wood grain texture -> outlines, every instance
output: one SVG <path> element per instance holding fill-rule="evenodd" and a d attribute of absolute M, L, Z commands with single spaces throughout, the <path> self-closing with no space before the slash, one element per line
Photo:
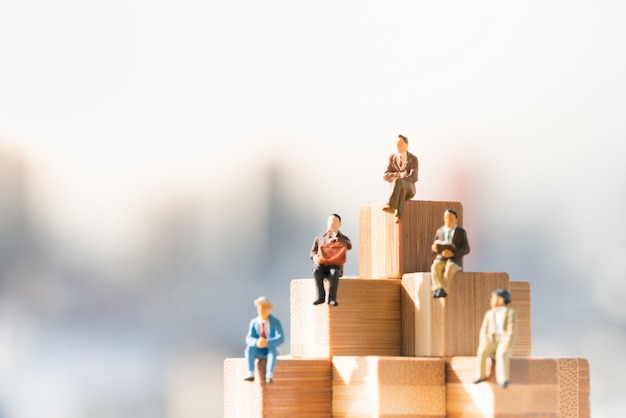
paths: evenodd
<path fill-rule="evenodd" d="M 491 292 L 497 288 L 510 289 L 510 283 L 508 273 L 496 272 L 458 272 L 452 282 L 448 298 L 432 299 L 431 273 L 422 273 L 404 274 L 402 281 L 402 299 L 403 356 L 439 356 L 446 357 L 475 355 L 478 344 L 479 332 L 485 313 L 490 307 L 489 303 Z M 516 301 L 513 307 L 518 310 L 518 338 L 513 351 L 513 355 L 530 355 L 530 285 L 526 282 L 514 285 Z"/>
<path fill-rule="evenodd" d="M 280 417 L 327 418 L 331 415 L 332 401 L 331 388 L 332 376 L 330 360 L 295 359 L 288 357 L 279 357 L 274 372 L 274 378 L 272 383 L 265 383 L 265 360 L 257 360 L 255 371 L 255 382 L 249 382 L 242 380 L 246 375 L 246 365 L 244 359 L 226 359 L 224 366 L 224 418 Z"/>
<path fill-rule="evenodd" d="M 451 208 L 459 214 L 458 223 L 462 227 L 463 209 L 460 202 L 410 200 L 405 202 L 405 214 L 403 219 L 398 225 L 394 221 L 394 217 L 382 210 L 384 204 L 380 203 L 370 204 L 362 207 L 360 211 L 359 226 L 359 279 L 380 279 L 393 278 L 400 279 L 404 273 L 423 272 L 428 272 L 434 258 L 431 247 L 437 229 L 443 225 L 443 215 L 445 210 Z M 471 231 L 467 233 L 471 244 Z"/>
<path fill-rule="evenodd" d="M 586 361 L 582 359 L 512 357 L 511 362 L 511 380 L 509 386 L 505 389 L 498 387 L 492 374 L 487 381 L 479 384 L 473 384 L 477 371 L 477 359 L 473 357 L 455 357 L 446 359 L 447 403 L 447 414 L 448 418 L 463 417 L 473 418 L 484 417 L 589 417 L 587 406 L 589 389 L 588 380 L 584 379 Z"/>
<path fill-rule="evenodd" d="M 317 298 L 314 279 L 300 279 L 292 280 L 290 287 L 291 332 L 291 356 L 298 358 L 330 358 L 334 356 L 356 355 L 363 356 L 370 355 L 393 356 L 401 356 L 401 321 L 400 280 L 365 280 L 354 278 L 341 278 L 337 298 L 339 306 L 334 307 L 324 304 L 314 306 L 312 302 Z"/>
<path fill-rule="evenodd" d="M 446 417 L 445 390 L 445 360 L 436 358 L 414 358 L 370 356 L 366 357 L 350 356 L 333 357 L 333 417 Z"/>

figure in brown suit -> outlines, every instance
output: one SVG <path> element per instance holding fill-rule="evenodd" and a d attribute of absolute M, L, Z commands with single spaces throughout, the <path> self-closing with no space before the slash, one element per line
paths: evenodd
<path fill-rule="evenodd" d="M 397 153 L 391 154 L 389 157 L 387 169 L 384 173 L 383 179 L 391 184 L 391 193 L 386 205 L 383 207 L 383 211 L 394 214 L 396 223 L 400 222 L 404 212 L 404 201 L 412 198 L 416 193 L 415 184 L 418 179 L 418 160 L 416 156 L 408 152 L 408 139 L 402 135 L 398 135 L 397 148 Z"/>

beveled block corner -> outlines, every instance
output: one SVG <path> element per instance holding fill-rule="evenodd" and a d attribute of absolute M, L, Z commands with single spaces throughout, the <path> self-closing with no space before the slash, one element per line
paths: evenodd
<path fill-rule="evenodd" d="M 402 354 L 406 356 L 437 356 L 446 357 L 475 355 L 478 346 L 479 332 L 485 312 L 490 308 L 489 301 L 491 292 L 497 288 L 511 289 L 508 273 L 500 272 L 458 272 L 452 281 L 449 295 L 445 298 L 433 299 L 432 294 L 431 273 L 417 273 L 405 274 L 402 279 L 402 309 L 403 345 Z M 517 340 L 513 350 L 513 355 L 530 355 L 530 285 L 522 281 L 526 284 L 514 285 L 513 301 L 511 305 L 517 311 L 518 317 Z"/>
<path fill-rule="evenodd" d="M 265 359 L 256 360 L 254 382 L 243 381 L 247 373 L 246 361 L 242 358 L 226 359 L 224 363 L 224 418 L 263 418 L 278 417 L 327 418 L 331 416 L 332 402 L 332 367 L 329 359 L 295 359 L 288 356 L 279 356 L 276 366 L 272 383 L 265 382 Z"/>
<path fill-rule="evenodd" d="M 359 232 L 359 277 L 363 279 L 380 279 L 393 278 L 400 279 L 404 273 L 421 272 L 428 272 L 434 258 L 431 248 L 436 231 L 443 223 L 443 215 L 445 210 L 449 208 L 454 210 L 459 214 L 458 225 L 463 226 L 463 210 L 461 202 L 407 200 L 405 204 L 405 213 L 401 222 L 396 224 L 393 216 L 383 211 L 384 203 L 375 203 L 364 206 L 360 209 Z"/>
<path fill-rule="evenodd" d="M 437 358 L 383 357 L 373 356 L 361 357 L 349 356 L 339 356 L 332 359 L 333 378 L 332 391 L 332 417 L 395 417 L 446 417 L 445 359 Z"/>
<path fill-rule="evenodd" d="M 486 417 L 517 418 L 538 416 L 568 418 L 586 418 L 590 417 L 589 398 L 589 369 L 587 360 L 575 358 L 542 358 L 512 357 L 510 365 L 510 382 L 507 388 L 501 388 L 496 384 L 493 373 L 487 381 L 477 384 L 472 383 L 476 376 L 476 357 L 456 357 L 447 359 L 446 367 L 447 391 L 447 417 L 452 418 L 458 417 L 471 418 Z"/>
<path fill-rule="evenodd" d="M 315 305 L 311 304 L 317 297 L 314 279 L 295 279 L 290 282 L 290 312 L 291 316 L 290 339 L 291 356 L 298 358 L 330 358 L 334 356 L 360 355 L 400 356 L 402 350 L 401 323 L 400 280 L 364 280 L 356 278 L 341 278 L 339 284 L 337 298 L 339 306 L 330 306 L 326 304 Z"/>

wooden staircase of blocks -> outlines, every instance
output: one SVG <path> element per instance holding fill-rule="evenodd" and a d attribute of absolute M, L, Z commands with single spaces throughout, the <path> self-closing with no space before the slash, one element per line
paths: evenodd
<path fill-rule="evenodd" d="M 389 418 L 412 417 L 557 417 L 561 418 L 590 417 L 590 386 L 588 361 L 582 358 L 531 358 L 531 291 L 529 282 L 510 280 L 506 272 L 458 272 L 446 299 L 433 299 L 429 269 L 433 258 L 430 247 L 435 232 L 442 222 L 443 211 L 449 207 L 456 210 L 462 223 L 462 205 L 457 202 L 407 201 L 405 219 L 398 225 L 376 203 L 362 208 L 360 222 L 359 277 L 345 277 L 340 280 L 338 295 L 339 306 L 311 305 L 317 296 L 313 279 L 292 279 L 290 286 L 290 354 L 278 358 L 273 383 L 264 382 L 264 360 L 257 360 L 255 382 L 242 381 L 246 373 L 244 359 L 226 359 L 224 365 L 224 410 L 226 418 L 269 417 L 385 417 Z M 511 382 L 505 390 L 496 385 L 493 376 L 487 382 L 475 385 L 478 332 L 485 311 L 489 309 L 489 294 L 497 287 L 507 288 L 512 294 L 512 306 L 518 313 L 518 331 L 511 364 Z"/>

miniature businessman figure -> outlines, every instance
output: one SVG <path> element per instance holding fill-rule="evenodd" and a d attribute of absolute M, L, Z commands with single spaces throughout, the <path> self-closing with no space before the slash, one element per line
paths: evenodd
<path fill-rule="evenodd" d="M 317 236 L 314 241 L 310 253 L 310 257 L 313 262 L 313 272 L 317 289 L 318 298 L 312 303 L 316 305 L 324 303 L 326 298 L 324 284 L 324 279 L 327 277 L 330 283 L 329 290 L 328 305 L 333 306 L 338 306 L 337 299 L 337 292 L 339 283 L 339 279 L 343 274 L 343 265 L 345 262 L 346 252 L 352 248 L 351 241 L 347 236 L 340 232 L 341 218 L 338 214 L 331 214 L 328 219 L 327 224 L 327 231 Z M 332 254 L 324 253 L 327 248 Z"/>
<path fill-rule="evenodd" d="M 516 312 L 509 305 L 511 301 L 511 295 L 507 290 L 501 289 L 497 289 L 492 292 L 490 302 L 491 309 L 486 312 L 480 331 L 479 338 L 479 346 L 477 351 L 478 363 L 478 379 L 473 383 L 479 383 L 487 380 L 486 373 L 486 357 L 495 358 L 495 370 L 496 380 L 499 386 L 506 388 L 509 383 L 509 370 L 510 358 L 516 334 Z"/>
<path fill-rule="evenodd" d="M 457 225 L 458 215 L 453 209 L 447 209 L 444 213 L 444 225 L 436 231 L 435 240 L 432 246 L 432 251 L 438 254 L 430 267 L 435 289 L 433 296 L 435 298 L 446 297 L 449 287 L 454 276 L 458 271 L 462 270 L 463 257 L 470 252 L 466 231 Z"/>
<path fill-rule="evenodd" d="M 382 211 L 395 215 L 395 222 L 399 224 L 404 212 L 404 203 L 415 195 L 416 191 L 415 184 L 418 179 L 418 160 L 416 156 L 408 152 L 408 139 L 402 135 L 398 135 L 397 148 L 397 153 L 389 155 L 388 165 L 383 177 L 384 180 L 390 183 L 391 187 L 391 193 L 387 202 Z"/>
<path fill-rule="evenodd" d="M 282 326 L 280 320 L 269 314 L 274 306 L 267 297 L 262 296 L 253 301 L 258 311 L 258 316 L 251 320 L 246 338 L 246 346 L 244 354 L 248 368 L 248 376 L 243 380 L 250 381 L 254 381 L 254 366 L 256 358 L 267 358 L 265 381 L 271 383 L 273 379 L 273 374 L 278 354 L 278 346 L 284 342 L 284 336 Z"/>

